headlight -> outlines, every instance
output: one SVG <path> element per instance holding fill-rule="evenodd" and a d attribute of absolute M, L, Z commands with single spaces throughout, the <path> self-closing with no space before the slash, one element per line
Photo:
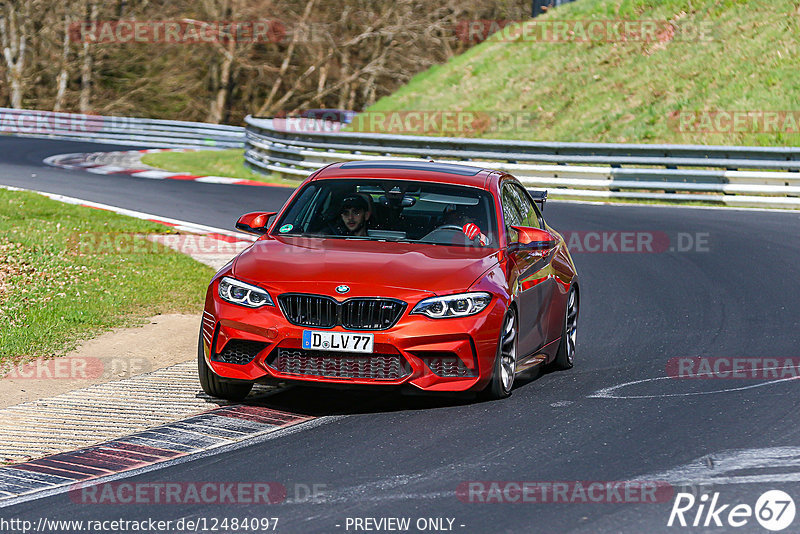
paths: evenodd
<path fill-rule="evenodd" d="M 432 318 L 464 317 L 476 314 L 484 310 L 491 300 L 491 294 L 483 292 L 475 292 L 473 293 L 467 293 L 437 297 L 428 298 L 418 303 L 411 312 L 411 314 L 422 314 Z"/>
<path fill-rule="evenodd" d="M 219 297 L 228 302 L 252 308 L 257 308 L 266 305 L 275 305 L 267 291 L 258 287 L 239 281 L 229 277 L 224 277 L 219 281 L 218 291 Z"/>

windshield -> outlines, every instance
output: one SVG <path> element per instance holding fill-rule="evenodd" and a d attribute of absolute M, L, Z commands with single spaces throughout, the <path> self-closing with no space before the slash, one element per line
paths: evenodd
<path fill-rule="evenodd" d="M 319 236 L 358 239 L 413 242 L 452 246 L 497 247 L 496 217 L 491 195 L 486 191 L 471 187 L 411 181 L 376 179 L 311 181 L 296 197 L 276 226 L 275 235 Z"/>

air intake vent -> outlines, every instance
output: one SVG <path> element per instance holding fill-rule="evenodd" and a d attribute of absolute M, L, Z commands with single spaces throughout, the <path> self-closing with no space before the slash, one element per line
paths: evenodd
<path fill-rule="evenodd" d="M 436 375 L 442 377 L 473 377 L 477 376 L 475 371 L 465 366 L 462 360 L 456 356 L 444 353 L 448 355 L 434 356 L 429 355 L 420 357 L 431 371 Z"/>
<path fill-rule="evenodd" d="M 236 339 L 232 339 L 227 342 L 221 353 L 212 355 L 211 359 L 214 361 L 233 364 L 244 365 L 250 363 L 260 351 L 264 349 L 269 344 L 262 342 Z"/>
<path fill-rule="evenodd" d="M 362 355 L 347 353 L 280 348 L 269 365 L 281 373 L 304 376 L 311 376 L 323 378 L 366 379 L 396 381 L 412 373 L 410 367 L 403 357 L 398 354 L 379 354 L 375 353 Z"/>

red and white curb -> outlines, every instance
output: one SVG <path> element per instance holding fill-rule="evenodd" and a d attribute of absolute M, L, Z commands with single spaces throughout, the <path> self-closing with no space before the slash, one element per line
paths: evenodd
<path fill-rule="evenodd" d="M 193 149 L 143 149 L 145 150 L 63 154 L 51 156 L 43 160 L 45 164 L 56 167 L 74 170 L 84 170 L 88 172 L 106 175 L 128 175 L 142 178 L 160 180 L 165 179 L 220 184 L 259 186 L 286 187 L 282 185 L 229 177 L 208 175 L 195 175 L 187 173 L 177 173 L 154 168 L 141 163 L 141 157 L 147 153 L 170 152 L 182 152 L 193 151 Z"/>
<path fill-rule="evenodd" d="M 237 445 L 288 427 L 317 419 L 313 417 L 284 412 L 257 404 L 220 407 L 180 421 L 155 427 L 120 438 L 72 451 L 57 454 L 27 462 L 0 468 L 0 508 L 18 503 L 26 497 L 35 497 L 81 487 L 129 472 L 133 474 L 151 466 L 157 468 L 160 464 L 212 451 Z"/>
<path fill-rule="evenodd" d="M 197 364 L 196 359 L 119 380 L 101 383 L 49 397 L 31 401 L 0 409 L 0 461 L 14 464 L 90 446 L 182 420 L 229 403 L 207 396 L 201 391 L 197 376 Z M 250 395 L 250 402 L 256 402 L 262 395 L 278 390 L 273 386 L 255 385 Z M 44 375 L 41 371 L 32 369 L 27 372 L 28 376 Z M 4 492 L 2 475 L 0 477 L 0 493 Z"/>

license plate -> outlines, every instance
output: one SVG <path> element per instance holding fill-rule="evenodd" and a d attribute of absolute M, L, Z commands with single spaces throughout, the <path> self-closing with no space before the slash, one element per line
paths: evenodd
<path fill-rule="evenodd" d="M 302 347 L 305 349 L 348 352 L 369 353 L 373 353 L 374 335 L 366 333 L 354 333 L 323 331 L 304 330 Z"/>

